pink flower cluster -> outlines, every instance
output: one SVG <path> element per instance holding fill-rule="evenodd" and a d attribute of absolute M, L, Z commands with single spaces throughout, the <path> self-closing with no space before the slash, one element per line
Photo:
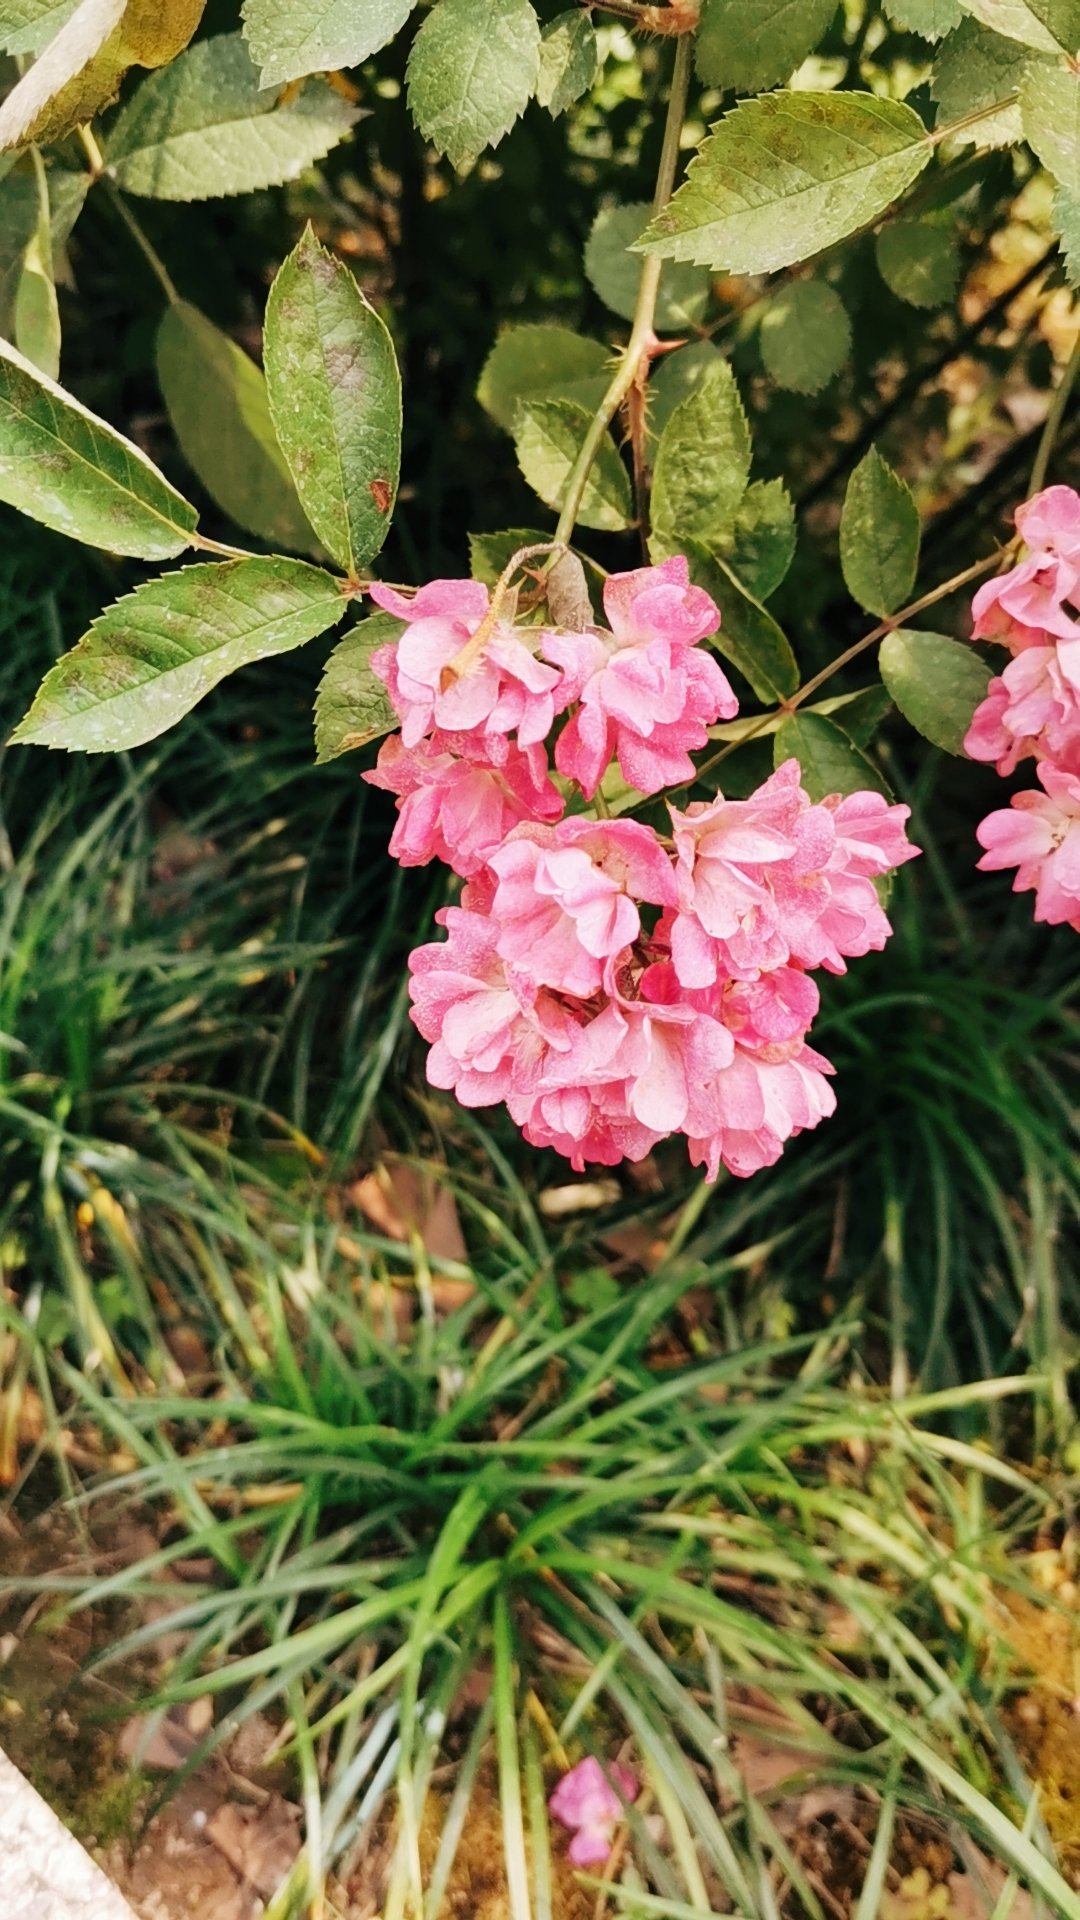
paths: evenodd
<path fill-rule="evenodd" d="M 984 585 L 975 596 L 973 638 L 996 641 L 1013 656 L 975 712 L 964 746 L 971 758 L 994 763 L 1002 776 L 1011 775 L 1022 760 L 1033 757 L 1042 792 L 1031 788 L 1014 796 L 1009 808 L 993 812 L 978 826 L 977 835 L 984 852 L 978 867 L 986 870 L 1017 869 L 1013 891 L 1035 890 L 1035 920 L 1080 927 L 1080 495 L 1068 487 L 1054 485 L 1017 510 L 1016 523 L 1028 553 L 1015 568 Z"/>
<path fill-rule="evenodd" d="M 716 605 L 689 581 L 685 559 L 675 559 L 608 579 L 603 595 L 608 625 L 575 632 L 515 627 L 494 612 L 485 587 L 472 582 L 433 582 L 410 600 L 377 586 L 372 597 L 408 623 L 399 641 L 372 657 L 402 723 L 367 778 L 398 795 L 399 817 L 391 848 L 405 865 L 442 859 L 466 881 L 459 903 L 439 913 L 448 937 L 411 955 L 413 1021 L 431 1045 L 427 1078 L 470 1107 L 503 1102 L 532 1145 L 555 1147 L 576 1167 L 641 1159 L 666 1135 L 685 1134 L 693 1163 L 746 1175 L 777 1160 L 787 1139 L 832 1113 L 831 1068 L 806 1039 L 820 1001 L 811 971 L 844 972 L 847 959 L 881 948 L 891 931 L 874 882 L 916 854 L 904 833 L 908 810 L 867 791 L 812 804 L 790 759 L 749 798 L 670 806 L 671 836 L 636 821 L 564 812 L 572 783 L 590 801 L 612 761 L 644 797 L 690 781 L 710 724 L 737 711 L 735 697 L 716 661 L 697 646 L 720 625 Z M 545 745 L 564 714 L 554 747 L 555 786 Z"/>

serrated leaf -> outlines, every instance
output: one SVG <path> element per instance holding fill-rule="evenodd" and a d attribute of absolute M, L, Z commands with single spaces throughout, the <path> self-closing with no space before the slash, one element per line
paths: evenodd
<path fill-rule="evenodd" d="M 119 26 L 126 0 L 82 0 L 0 106 L 0 151 L 25 144 L 37 137 L 52 137 L 52 105 L 79 84 Z M 109 96 L 107 91 L 82 118 L 88 118 Z M 114 87 L 120 77 L 118 68 L 111 83 Z"/>
<path fill-rule="evenodd" d="M 245 0 L 242 9 L 245 33 L 254 62 L 261 68 L 262 85 L 269 86 L 337 68 L 359 65 L 391 40 L 407 22 L 417 0 L 365 0 L 361 7 L 353 0 Z"/>
<path fill-rule="evenodd" d="M 885 0 L 885 10 L 892 23 L 902 31 L 915 33 L 935 43 L 959 26 L 964 16 L 960 0 Z"/>
<path fill-rule="evenodd" d="M 1058 187 L 1054 197 L 1052 211 L 1052 220 L 1059 237 L 1059 246 L 1063 255 L 1065 275 L 1068 284 L 1073 287 L 1080 286 L 1080 195 L 1067 193 L 1065 189 Z"/>
<path fill-rule="evenodd" d="M 655 363 L 651 371 L 647 390 L 648 402 L 647 430 L 651 438 L 659 439 L 675 408 L 697 388 L 706 375 L 724 356 L 709 340 L 700 340 L 666 354 Z"/>
<path fill-rule="evenodd" d="M 409 108 L 422 135 L 459 169 L 474 161 L 485 148 L 496 145 L 521 115 L 536 89 L 539 71 L 540 29 L 530 0 L 440 0 L 424 21 L 410 51 L 407 74 Z"/>
<path fill-rule="evenodd" d="M 1074 194 L 1080 193 L 1080 74 L 1070 68 L 1059 66 L 1044 67 L 1032 65 L 1025 74 L 1020 89 L 1021 119 L 1025 138 L 1039 159 L 1063 189 Z"/>
<path fill-rule="evenodd" d="M 936 633 L 899 629 L 886 636 L 879 651 L 879 669 L 884 683 L 897 708 L 922 735 L 950 754 L 963 755 L 963 742 L 976 707 L 985 696 L 993 670 L 973 647 Z"/>
<path fill-rule="evenodd" d="M 875 765 L 834 721 L 823 715 L 799 711 L 789 716 L 779 725 L 774 738 L 774 765 L 778 767 L 791 758 L 797 759 L 801 769 L 801 783 L 813 802 L 819 802 L 831 795 L 843 795 L 869 790 L 888 794 L 889 789 Z"/>
<path fill-rule="evenodd" d="M 797 540 L 794 506 L 782 480 L 754 481 L 749 487 L 730 526 L 710 543 L 748 593 L 760 602 L 766 600 L 786 576 L 794 556 Z"/>
<path fill-rule="evenodd" d="M 908 598 L 916 576 L 920 539 L 919 515 L 910 490 L 874 447 L 870 449 L 851 475 L 843 507 L 840 528 L 840 556 L 844 580 L 852 597 L 866 610 L 884 617 L 895 611 Z"/>
<path fill-rule="evenodd" d="M 938 104 L 937 127 L 981 111 L 1017 93 L 1031 55 L 1028 49 L 983 27 L 973 19 L 968 19 L 941 44 L 931 77 L 931 91 Z M 1015 102 L 959 131 L 954 138 L 983 147 L 1013 144 L 1023 137 L 1018 97 Z"/>
<path fill-rule="evenodd" d="M 996 33 L 1042 52 L 1063 51 L 1073 57 L 1080 51 L 1080 0 L 961 0 L 964 11 Z"/>
<path fill-rule="evenodd" d="M 515 554 L 524 547 L 546 543 L 550 538 L 550 533 L 520 528 L 490 533 L 469 533 L 469 539 L 471 577 L 493 587 Z"/>
<path fill-rule="evenodd" d="M 898 297 L 919 308 L 930 308 L 947 303 L 954 295 L 960 277 L 960 262 L 953 230 L 930 221 L 896 221 L 885 226 L 877 237 L 876 248 L 877 264 L 885 282 Z"/>
<path fill-rule="evenodd" d="M 649 227 L 638 245 L 665 258 L 696 261 L 732 272 L 764 273 L 807 259 L 879 216 L 915 179 L 928 162 L 933 148 L 918 115 L 907 105 L 868 94 L 777 91 L 737 106 L 702 144 L 682 187 Z"/>
<path fill-rule="evenodd" d="M 376 612 L 352 629 L 335 647 L 328 660 L 316 697 L 315 710 L 316 762 L 326 762 L 367 743 L 396 728 L 398 721 L 384 685 L 371 673 L 370 656 L 377 648 L 393 643 L 404 629 L 404 623 L 385 612 Z"/>
<path fill-rule="evenodd" d="M 760 701 L 777 705 L 796 691 L 800 681 L 798 665 L 786 636 L 766 609 L 745 589 L 721 559 L 696 542 L 687 541 L 685 550 L 692 580 L 710 594 L 721 611 L 721 626 L 709 643 L 742 673 Z"/>
<path fill-rule="evenodd" d="M 81 0 L 0 108 L 0 149 L 56 141 L 95 116 L 114 100 L 125 72 L 134 65 L 157 67 L 173 59 L 189 41 L 201 17 L 206 0 Z"/>
<path fill-rule="evenodd" d="M 613 312 L 628 321 L 634 317 L 644 257 L 628 250 L 640 238 L 651 216 L 650 203 L 637 203 L 601 208 L 594 221 L 585 250 L 584 262 L 586 274 L 601 300 Z M 656 306 L 655 325 L 659 332 L 678 331 L 697 323 L 704 312 L 710 292 L 710 278 L 707 268 L 674 264 L 664 267 Z"/>
<path fill-rule="evenodd" d="M 816 394 L 837 374 L 849 355 L 851 343 L 851 323 L 841 299 L 829 285 L 819 280 L 798 280 L 781 289 L 768 302 L 761 322 L 760 339 L 762 358 L 767 371 L 779 387 L 805 394 Z"/>
<path fill-rule="evenodd" d="M 599 342 L 558 325 L 526 324 L 506 328 L 499 336 L 484 365 L 477 388 L 477 397 L 491 417 L 508 432 L 512 432 L 519 407 L 542 400 L 571 400 L 592 412 L 602 398 L 609 383 L 610 351 Z"/>
<path fill-rule="evenodd" d="M 389 527 L 398 486 L 402 424 L 401 384 L 395 350 L 387 328 L 363 295 L 350 271 L 320 246 L 309 226 L 275 279 L 267 303 L 264 348 L 265 375 L 274 427 L 309 522 L 328 553 L 354 577 L 381 548 Z"/>
<path fill-rule="evenodd" d="M 18 742 L 90 752 L 117 751 L 145 744 L 175 724 L 225 676 L 252 662 L 294 649 L 339 622 L 347 605 L 336 580 L 319 569 L 276 557 L 254 557 L 222 563 L 198 564 L 149 581 L 105 611 L 78 644 L 47 675 L 28 714 L 12 737 Z"/>
<path fill-rule="evenodd" d="M 883 686 L 879 683 L 870 687 L 816 701 L 799 710 L 807 714 L 830 716 L 856 746 L 865 747 L 882 719 L 892 706 L 891 698 Z M 709 728 L 709 739 L 737 744 L 751 740 L 763 740 L 775 734 L 788 715 L 782 710 L 767 716 L 746 714 L 733 721 L 720 723 Z"/>
<path fill-rule="evenodd" d="M 174 557 L 187 547 L 198 520 L 195 511 L 136 447 L 32 366 L 18 351 L 0 340 L 0 499 L 70 537 L 108 552 L 155 560 Z"/>
<path fill-rule="evenodd" d="M 652 493 L 653 529 L 667 551 L 680 552 L 687 538 L 697 538 L 706 543 L 730 524 L 746 491 L 751 463 L 751 443 L 748 423 L 730 366 L 720 359 L 695 390 L 675 409 L 660 439 L 655 460 Z"/>
<path fill-rule="evenodd" d="M 836 13 L 835 0 L 704 0 L 695 45 L 697 73 L 706 84 L 742 92 L 757 92 L 787 79 L 816 46 L 829 27 Z"/>
<path fill-rule="evenodd" d="M 25 251 L 15 291 L 13 319 L 15 344 L 30 362 L 54 381 L 59 373 L 61 338 L 60 320 L 52 268 L 53 252 L 47 174 L 41 154 L 35 147 L 30 155 L 37 194 L 37 219 Z"/>
<path fill-rule="evenodd" d="M 536 95 L 538 102 L 554 117 L 558 117 L 593 87 L 599 68 L 599 48 L 595 29 L 587 13 L 576 10 L 559 14 L 544 26 L 541 37 Z"/>
<path fill-rule="evenodd" d="M 196 43 L 165 69 L 142 82 L 113 123 L 106 142 L 108 172 L 124 190 L 141 196 L 178 201 L 200 200 L 247 192 L 295 178 L 338 144 L 358 118 L 358 110 L 323 80 L 310 80 L 284 100 L 275 89 L 263 89 L 241 35 L 231 34 Z"/>
<path fill-rule="evenodd" d="M 560 507 L 571 472 L 592 421 L 587 409 L 569 401 L 539 401 L 523 407 L 518 413 L 514 433 L 518 462 L 525 479 L 545 504 L 555 510 Z M 632 503 L 629 477 L 611 438 L 605 436 L 593 465 L 578 515 L 578 523 L 601 531 L 621 531 L 631 523 Z"/>
<path fill-rule="evenodd" d="M 237 525 L 273 544 L 301 552 L 311 550 L 313 539 L 275 433 L 262 372 L 239 346 L 187 302 L 178 302 L 167 308 L 156 339 L 157 374 L 166 406 L 185 457 L 213 499 Z"/>

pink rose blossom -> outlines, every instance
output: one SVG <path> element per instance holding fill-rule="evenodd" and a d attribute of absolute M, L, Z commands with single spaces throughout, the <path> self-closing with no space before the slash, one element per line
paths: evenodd
<path fill-rule="evenodd" d="M 364 780 L 397 794 L 399 815 L 389 850 L 403 866 L 419 866 L 438 858 L 465 878 L 478 872 L 511 831 L 522 822 L 558 819 L 564 802 L 544 772 L 537 780 L 532 758 L 508 742 L 499 769 L 481 766 L 439 750 L 435 741 L 424 741 L 410 749 L 404 746 L 400 735 L 391 736 L 381 747 L 376 767 L 363 775 Z"/>
<path fill-rule="evenodd" d="M 963 746 L 973 759 L 994 761 L 1003 777 L 1012 773 L 1020 759 L 1033 755 L 1051 760 L 1057 765 L 1071 765 L 1080 759 L 1080 694 L 1063 672 L 1062 649 L 1038 646 L 1025 649 L 1009 662 L 1001 677 L 992 681 L 986 697 L 976 710 Z"/>
<path fill-rule="evenodd" d="M 568 1049 L 576 1032 L 576 1021 L 553 997 L 520 984 L 496 952 L 497 928 L 491 920 L 469 909 L 449 907 L 437 916 L 449 931 L 447 941 L 421 946 L 410 955 L 412 1019 L 425 1039 L 432 1043 L 427 1064 L 428 1080 L 437 1087 L 454 1090 L 460 1103 L 468 1107 L 499 1103 L 513 1091 L 537 1085 L 550 1052 Z"/>
<path fill-rule="evenodd" d="M 561 710 L 578 703 L 558 741 L 555 756 L 559 772 L 578 783 L 591 799 L 614 757 L 628 783 L 646 795 L 689 780 L 694 773 L 689 751 L 706 746 L 709 726 L 738 712 L 735 695 L 715 659 L 697 649 L 697 642 L 716 631 L 721 616 L 706 592 L 690 584 L 687 561 L 675 556 L 656 566 L 610 576 L 604 586 L 604 606 L 611 630 L 544 634 L 544 656 L 562 669 Z"/>
<path fill-rule="evenodd" d="M 991 813 L 977 828 L 978 841 L 985 851 L 978 868 L 993 871 L 1017 867 L 1013 892 L 1036 891 L 1035 920 L 1053 925 L 1066 923 L 1080 932 L 1080 777 L 1044 761 L 1035 769 L 1044 792 L 1026 791 L 1012 797 L 1010 808 Z"/>
<path fill-rule="evenodd" d="M 916 854 L 903 832 L 909 809 L 889 805 L 880 795 L 862 792 L 814 805 L 802 788 L 798 761 L 785 762 L 748 801 L 717 800 L 693 805 L 683 814 L 672 808 L 679 881 L 679 909 L 671 926 L 672 955 L 677 975 L 685 987 L 704 987 L 724 975 L 746 980 L 793 961 L 804 967 L 845 972 L 845 960 L 883 947 L 891 930 L 870 876 L 878 877 Z"/>
<path fill-rule="evenodd" d="M 491 912 L 499 924 L 498 952 L 536 983 L 586 998 L 600 990 L 606 961 L 634 943 L 642 927 L 637 903 L 674 904 L 675 884 L 672 865 L 652 829 L 636 822 L 566 819 L 554 828 L 522 826 L 490 855 L 489 864 L 498 882 Z"/>
<path fill-rule="evenodd" d="M 1017 566 L 980 587 L 973 600 L 974 639 L 996 639 L 1016 654 L 1029 646 L 1043 646 L 1050 635 L 1069 644 L 1080 654 L 1080 625 L 1065 609 L 1065 603 L 1080 608 L 1080 497 L 1071 488 L 1056 486 L 1044 490 L 1016 510 L 1016 525 L 1029 552 Z"/>
<path fill-rule="evenodd" d="M 835 1111 L 835 1096 L 825 1077 L 833 1071 L 829 1063 L 806 1044 L 794 1042 L 787 1057 L 772 1057 L 770 1048 L 756 1053 L 737 1046 L 731 1066 L 718 1075 L 714 1087 L 714 1110 L 711 1126 L 689 1140 L 691 1163 L 704 1165 L 708 1179 L 716 1179 L 721 1164 L 738 1177 L 746 1177 L 776 1162 L 790 1137 L 816 1126 Z"/>
<path fill-rule="evenodd" d="M 549 1811 L 574 1834 L 567 1850 L 573 1865 L 584 1867 L 605 1862 L 610 1854 L 615 1829 L 625 1816 L 625 1804 L 634 1802 L 638 1792 L 638 1782 L 633 1774 L 617 1763 L 609 1763 L 604 1767 L 590 1755 L 564 1776 L 549 1799 Z"/>
<path fill-rule="evenodd" d="M 516 629 L 506 620 L 497 620 L 479 655 L 458 674 L 451 668 L 491 610 L 488 588 L 477 581 L 436 580 L 424 586 L 411 599 L 377 583 L 369 589 L 374 603 L 408 623 L 398 642 L 379 649 L 371 657 L 372 670 L 384 683 L 401 722 L 403 742 L 410 749 L 432 730 L 476 741 L 487 735 L 515 735 L 523 748 L 546 740 L 553 723 L 559 674 L 535 655 L 540 632 Z"/>

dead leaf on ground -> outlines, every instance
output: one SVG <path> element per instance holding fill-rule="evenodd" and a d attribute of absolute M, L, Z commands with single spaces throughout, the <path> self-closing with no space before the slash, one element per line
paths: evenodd
<path fill-rule="evenodd" d="M 395 1240 L 406 1243 L 418 1232 L 429 1257 L 468 1265 L 468 1253 L 454 1196 L 449 1187 L 440 1181 L 435 1168 L 421 1173 L 410 1165 L 384 1162 L 347 1189 L 347 1197 L 378 1231 Z"/>
<path fill-rule="evenodd" d="M 223 1803 L 211 1817 L 206 1827 L 207 1836 L 243 1880 L 264 1898 L 270 1898 L 286 1879 L 300 1851 L 300 1809 L 281 1799 L 273 1798 L 262 1809 L 244 1809 L 231 1802 Z"/>

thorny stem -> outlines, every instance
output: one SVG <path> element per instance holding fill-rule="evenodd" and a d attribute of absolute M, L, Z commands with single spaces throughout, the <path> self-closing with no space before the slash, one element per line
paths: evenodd
<path fill-rule="evenodd" d="M 591 471 L 609 425 L 646 366 L 655 337 L 653 327 L 663 263 L 659 255 L 644 256 L 630 339 L 592 422 L 568 481 L 567 489 L 554 539 L 565 545 L 572 534 Z M 691 40 L 687 34 L 677 40 L 669 103 L 653 206 L 654 216 L 666 206 L 673 191 L 682 127 L 685 115 L 691 66 Z"/>
<path fill-rule="evenodd" d="M 888 617 L 800 687 L 788 700 L 758 716 L 754 724 L 737 740 L 731 741 L 697 768 L 694 777 L 695 781 L 720 764 L 728 755 L 754 738 L 774 722 L 793 713 L 838 672 L 912 618 L 975 580 L 998 564 L 1009 551 L 1008 547 L 995 551 Z"/>
<path fill-rule="evenodd" d="M 644 0 L 580 0 L 586 10 L 591 13 L 594 7 L 623 19 L 640 30 L 658 35 L 687 36 L 696 31 L 700 16 L 698 0 L 672 0 L 665 6 L 649 4 Z"/>
<path fill-rule="evenodd" d="M 1029 497 L 1041 491 L 1044 487 L 1056 440 L 1066 412 L 1073 387 L 1080 372 L 1080 338 L 1078 338 L 1055 393 L 1049 410 L 1032 469 L 1028 491 Z"/>

